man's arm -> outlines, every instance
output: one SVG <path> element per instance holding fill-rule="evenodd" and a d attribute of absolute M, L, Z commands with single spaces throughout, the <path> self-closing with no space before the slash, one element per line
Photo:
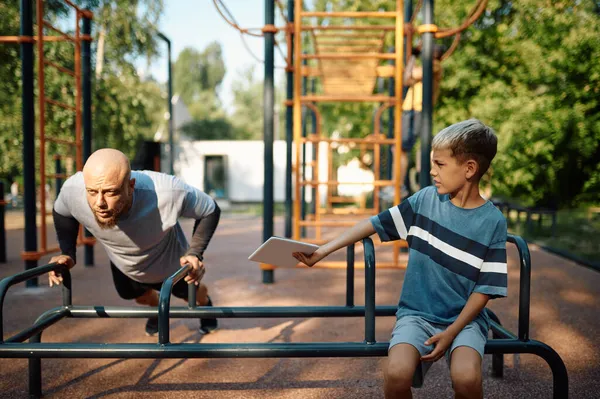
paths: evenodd
<path fill-rule="evenodd" d="M 71 217 L 67 217 L 60 214 L 53 208 L 53 216 L 54 224 L 57 235 L 57 237 L 62 254 L 70 257 L 75 264 L 76 262 L 77 237 L 79 232 L 79 222 L 75 219 Z"/>
<path fill-rule="evenodd" d="M 200 219 L 196 219 L 194 226 L 193 234 L 189 249 L 186 253 L 186 255 L 193 255 L 197 257 L 201 260 L 203 259 L 203 255 L 219 223 L 221 211 L 215 201 L 214 207 L 214 211 L 206 217 Z"/>

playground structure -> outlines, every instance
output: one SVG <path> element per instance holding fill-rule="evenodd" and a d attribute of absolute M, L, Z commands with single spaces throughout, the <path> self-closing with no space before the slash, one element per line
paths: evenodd
<path fill-rule="evenodd" d="M 48 247 L 46 216 L 53 213 L 45 207 L 49 193 L 46 189 L 47 179 L 54 179 L 55 191 L 58 196 L 62 181 L 74 173 L 81 170 L 86 159 L 91 153 L 91 131 L 92 127 L 91 112 L 91 66 L 90 49 L 92 12 L 78 7 L 69 0 L 62 1 L 75 15 L 74 35 L 62 31 L 44 18 L 44 0 L 36 0 L 36 35 L 33 34 L 32 0 L 21 0 L 21 20 L 19 36 L 0 36 L 0 43 L 19 43 L 21 48 L 22 76 L 23 177 L 24 185 L 25 246 L 21 256 L 25 262 L 25 270 L 37 268 L 39 259 L 43 256 L 61 251 L 58 247 Z M 44 80 L 46 66 L 69 76 L 74 80 L 74 93 L 73 105 L 46 96 Z M 74 113 L 75 131 L 72 139 L 59 138 L 56 132 L 46 132 L 46 106 L 56 107 Z M 74 46 L 73 68 L 68 68 L 45 56 L 44 45 L 58 42 L 70 43 Z M 89 232 L 81 230 L 77 244 L 85 244 L 85 264 L 89 266 L 93 265 L 93 247 L 95 240 Z M 35 128 L 34 65 L 34 43 L 37 49 L 37 64 L 38 112 L 37 121 L 39 133 L 36 138 Z M 40 238 L 38 249 L 38 232 L 37 221 L 36 192 L 39 192 L 40 222 L 39 232 Z M 37 279 L 27 280 L 27 286 L 37 286 Z M 39 148 L 37 174 L 35 150 L 37 142 Z M 54 173 L 50 173 L 49 158 L 54 160 Z M 67 161 L 67 167 L 64 171 L 61 162 L 63 158 Z M 55 154 L 49 155 L 50 148 L 54 150 Z M 47 35 L 45 29 L 53 34 Z M 76 168 L 68 167 L 74 163 Z"/>
<path fill-rule="evenodd" d="M 195 306 L 195 289 L 190 289 L 189 307 L 170 307 L 171 287 L 188 273 L 184 267 L 163 283 L 158 308 L 132 307 L 74 306 L 71 299 L 72 282 L 69 271 L 63 266 L 54 264 L 37 267 L 39 256 L 55 251 L 44 244 L 38 252 L 35 224 L 35 183 L 33 77 L 33 43 L 37 43 L 40 54 L 40 65 L 51 65 L 43 59 L 43 42 L 55 40 L 70 40 L 71 36 L 59 31 L 61 39 L 44 39 L 43 26 L 49 27 L 42 19 L 43 1 L 38 0 L 38 38 L 32 37 L 30 1 L 22 0 L 21 36 L 13 39 L 21 44 L 23 64 L 23 127 L 25 136 L 24 157 L 26 184 L 26 218 L 25 249 L 26 271 L 0 281 L 0 358 L 29 358 L 29 390 L 33 397 L 41 397 L 41 358 L 174 358 L 275 357 L 379 357 L 387 355 L 388 342 L 375 342 L 375 316 L 395 316 L 396 306 L 375 306 L 375 250 L 371 238 L 364 239 L 365 306 L 354 306 L 354 245 L 347 248 L 346 267 L 346 306 L 208 308 Z M 301 56 L 300 39 L 294 46 L 294 70 L 288 70 L 288 79 L 295 70 L 293 82 L 294 99 L 288 106 L 288 115 L 293 114 L 296 161 L 296 199 L 300 198 L 300 187 L 314 187 L 317 193 L 321 184 L 316 176 L 308 182 L 300 172 L 301 144 L 333 143 L 333 139 L 321 136 L 320 131 L 301 139 L 301 104 L 314 110 L 313 102 L 342 101 L 350 95 L 353 101 L 383 102 L 380 113 L 392 106 L 396 122 L 400 120 L 400 100 L 398 96 L 370 96 L 365 100 L 361 93 L 374 87 L 367 79 L 353 92 L 346 92 L 338 98 L 334 93 L 344 82 L 329 80 L 325 94 L 300 96 L 301 61 L 312 59 L 323 60 L 315 71 L 308 66 L 302 70 L 305 76 L 325 76 L 323 70 L 339 70 L 338 59 L 357 60 L 369 69 L 375 64 L 372 60 L 394 60 L 397 67 L 384 69 L 375 67 L 379 77 L 394 77 L 394 93 L 402 93 L 403 21 L 400 13 L 402 1 L 397 1 L 396 12 L 319 13 L 302 11 L 300 2 L 289 1 L 288 10 L 301 18 L 329 16 L 357 18 L 368 17 L 395 18 L 396 51 L 392 54 L 370 52 L 365 55 L 350 53 L 323 53 Z M 182 344 L 170 342 L 169 318 L 196 318 L 200 317 L 237 318 L 306 317 L 365 317 L 365 342 L 331 343 Z M 568 376 L 563 361 L 551 347 L 529 338 L 529 317 L 531 268 L 529 251 L 525 242 L 519 237 L 509 236 L 509 241 L 517 246 L 520 262 L 519 320 L 517 335 L 507 330 L 491 312 L 494 339 L 487 342 L 486 353 L 494 355 L 493 368 L 495 376 L 502 376 L 504 353 L 531 353 L 542 357 L 552 369 L 554 398 L 568 397 Z M 158 344 L 42 343 L 41 336 L 44 330 L 65 318 L 147 318 L 154 316 L 159 318 Z M 63 305 L 43 313 L 32 326 L 4 340 L 3 304 L 8 289 L 17 284 L 32 281 L 53 270 L 63 273 Z M 82 84 L 83 94 L 75 96 L 77 103 L 73 111 L 82 118 L 84 139 L 58 143 L 76 147 L 78 171 L 91 152 L 91 100 L 89 84 L 89 38 L 92 15 L 65 0 L 77 12 L 76 38 L 84 42 L 75 57 L 76 61 L 84 60 L 80 73 L 78 66 L 73 74 L 77 85 Z M 273 65 L 274 27 L 274 1 L 267 0 L 267 23 L 264 32 L 270 58 L 266 57 L 266 75 L 271 74 L 265 83 L 265 110 L 270 106 L 265 119 L 265 210 L 263 234 L 271 237 L 273 220 L 272 180 L 273 98 Z M 393 139 L 382 136 L 377 127 L 371 139 L 352 139 L 356 143 L 372 146 L 375 153 L 384 145 L 393 146 L 400 153 L 401 123 L 395 123 Z M 434 25 L 428 26 L 426 16 L 423 41 L 425 78 L 423 90 L 431 92 L 431 53 Z M 326 213 L 316 207 L 312 218 L 300 223 L 300 207 L 297 200 L 294 209 L 294 237 L 299 237 L 301 227 L 323 228 L 325 224 L 320 217 Z M 59 173 L 47 175 L 45 168 L 45 143 L 54 141 L 45 137 L 42 115 L 40 119 L 41 165 L 41 181 L 48 177 L 63 178 L 67 175 Z M 426 132 L 431 132 L 431 96 L 424 95 L 424 106 Z M 43 97 L 43 86 L 39 97 L 41 114 L 46 103 L 65 107 Z M 288 134 L 289 187 L 291 191 L 291 135 Z M 294 37 L 300 38 L 303 28 L 300 23 L 293 26 Z M 272 270 L 264 269 L 263 280 L 273 280 Z M 371 50 L 382 48 L 383 38 L 372 44 Z M 377 187 L 393 183 L 389 179 L 376 182 Z M 83 35 L 79 35 L 79 19 L 84 21 Z M 395 184 L 396 201 L 400 199 L 399 186 Z M 326 187 L 339 184 L 327 178 Z M 78 122 L 75 133 L 80 134 L 82 123 Z M 395 174 L 399 173 L 399 164 L 395 163 Z M 338 32 L 342 37 L 349 38 L 345 32 Z M 43 84 L 43 66 L 39 81 Z M 321 46 L 327 43 L 318 39 Z M 81 240 L 87 245 L 92 241 Z M 317 170 L 316 165 L 307 165 Z"/>
<path fill-rule="evenodd" d="M 423 90 L 423 123 L 421 135 L 421 164 L 420 183 L 422 187 L 429 185 L 429 157 L 432 125 L 433 91 L 433 38 L 455 37 L 443 59 L 450 56 L 459 43 L 461 33 L 477 20 L 486 8 L 487 0 L 478 0 L 462 24 L 455 28 L 438 28 L 433 22 L 433 1 L 419 1 L 413 15 L 413 1 L 396 0 L 394 11 L 306 11 L 301 1 L 287 1 L 287 17 L 281 0 L 265 1 L 265 26 L 261 29 L 242 29 L 221 0 L 212 0 L 225 20 L 243 35 L 264 36 L 265 42 L 264 132 L 265 158 L 263 221 L 263 242 L 273 235 L 273 110 L 274 48 L 278 49 L 286 61 L 287 92 L 286 109 L 286 139 L 287 143 L 285 236 L 315 243 L 323 243 L 323 228 L 345 229 L 357 221 L 340 214 L 373 215 L 381 212 L 380 190 L 385 187 L 393 187 L 395 204 L 401 202 L 401 162 L 395 162 L 393 154 L 401 154 L 402 127 L 401 122 L 403 92 L 403 64 L 411 56 L 413 36 L 420 33 L 422 40 Z M 337 144 L 360 148 L 363 154 L 368 152 L 373 160 L 373 181 L 352 183 L 358 185 L 373 185 L 372 204 L 368 209 L 363 197 L 358 208 L 350 211 L 337 208 L 333 205 L 357 200 L 336 195 L 340 183 L 332 172 L 333 149 Z M 373 134 L 360 138 L 333 136 L 331 132 L 324 132 L 319 103 L 347 102 L 380 104 L 374 110 Z M 407 245 L 401 241 L 385 244 L 393 248 L 392 262 L 382 262 L 381 267 L 400 267 L 405 265 L 398 261 L 400 250 Z M 319 175 L 319 151 L 323 143 L 328 151 L 327 177 L 323 179 Z M 274 265 L 261 264 L 264 284 L 274 282 Z M 389 91 L 387 95 L 376 91 L 376 79 L 389 79 Z M 389 125 L 387 135 L 381 131 L 381 117 L 389 108 Z M 275 4 L 279 9 L 286 25 L 280 28 L 275 26 Z M 414 14 L 423 7 L 423 24 L 417 27 L 413 26 Z M 286 52 L 282 50 L 274 36 L 279 32 L 285 32 Z M 343 262 L 323 261 L 320 267 L 345 267 Z M 312 113 L 312 132 L 306 133 L 306 115 Z M 306 189 L 311 189 L 311 209 L 307 212 Z M 312 159 L 306 160 L 307 146 L 311 147 Z M 384 52 L 384 48 L 389 42 L 394 42 L 389 52 Z M 323 190 L 326 194 L 325 206 L 320 205 Z M 308 94 L 308 78 L 311 79 L 311 93 Z M 316 19 L 320 24 L 309 23 Z"/>

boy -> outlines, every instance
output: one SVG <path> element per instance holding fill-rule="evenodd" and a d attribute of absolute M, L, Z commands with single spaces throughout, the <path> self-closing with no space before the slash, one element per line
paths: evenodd
<path fill-rule="evenodd" d="M 397 321 L 391 336 L 387 364 L 384 374 L 384 389 L 386 398 L 411 398 L 411 384 L 418 387 L 430 365 L 445 355 L 450 366 L 453 387 L 457 398 L 482 398 L 482 359 L 489 329 L 489 320 L 484 309 L 489 299 L 507 296 L 506 240 L 507 230 L 505 218 L 491 203 L 480 196 L 478 183 L 488 168 L 497 151 L 497 139 L 492 129 L 474 118 L 449 126 L 435 136 L 432 143 L 432 167 L 431 172 L 435 185 L 423 189 L 400 204 L 358 224 L 337 238 L 322 246 L 311 257 L 301 253 L 294 253 L 294 257 L 310 267 L 334 251 L 376 233 L 382 241 L 406 239 L 410 248 L 408 263 L 397 313 Z"/>

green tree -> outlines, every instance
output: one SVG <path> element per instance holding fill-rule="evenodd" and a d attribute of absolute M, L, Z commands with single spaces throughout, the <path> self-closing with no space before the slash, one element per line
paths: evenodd
<path fill-rule="evenodd" d="M 212 42 L 202 52 L 192 48 L 186 48 L 179 54 L 174 66 L 174 89 L 181 97 L 190 110 L 190 114 L 196 119 L 223 117 L 222 106 L 217 94 L 226 72 L 225 65 L 222 56 L 222 49 L 220 43 Z"/>

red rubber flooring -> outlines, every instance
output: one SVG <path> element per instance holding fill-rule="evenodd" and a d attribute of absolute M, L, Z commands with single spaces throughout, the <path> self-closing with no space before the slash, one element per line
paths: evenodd
<path fill-rule="evenodd" d="M 50 398 L 275 398 L 382 398 L 382 358 L 303 359 L 202 359 L 134 360 L 112 359 L 46 359 L 42 361 L 44 396 Z M 547 253 L 531 245 L 533 268 L 532 279 L 531 338 L 546 342 L 559 353 L 568 366 L 571 398 L 600 398 L 600 274 Z M 343 305 L 345 300 L 345 271 L 329 269 L 280 269 L 275 272 L 276 284 L 263 285 L 258 265 L 247 260 L 248 255 L 261 243 L 262 223 L 260 218 L 225 215 L 206 257 L 207 273 L 205 278 L 216 306 L 248 306 Z M 197 333 L 197 320 L 171 320 L 171 341 L 218 343 L 249 342 L 334 342 L 361 341 L 365 338 L 363 318 L 309 319 L 224 319 L 215 333 L 205 336 Z M 496 380 L 490 376 L 491 356 L 486 356 L 484 362 L 484 389 L 486 398 L 548 398 L 552 396 L 550 370 L 544 361 L 532 355 L 506 355 L 505 378 Z M 144 336 L 144 319 L 68 319 L 50 327 L 43 335 L 43 342 L 152 343 L 158 339 Z M 45 276 L 37 289 L 27 289 L 22 285 L 10 289 L 4 304 L 5 338 L 30 325 L 42 312 L 62 303 L 60 290 L 48 288 Z M 73 269 L 73 303 L 81 305 L 135 305 L 119 298 L 113 286 L 107 256 L 99 245 L 96 250 L 96 266 L 88 269 L 80 265 Z M 0 398 L 27 398 L 27 359 L 0 359 Z M 495 301 L 490 306 L 510 330 L 516 332 L 519 277 L 516 250 L 509 244 L 509 298 Z M 414 398 L 442 398 L 453 397 L 446 364 L 442 361 L 433 366 L 422 389 L 414 390 Z M 403 270 L 385 270 L 377 271 L 377 305 L 397 304 L 403 278 Z M 0 278 L 22 271 L 23 266 L 18 253 L 22 250 L 23 230 L 8 231 L 9 263 L 0 265 Z M 377 318 L 376 337 L 378 341 L 388 341 L 394 318 Z M 364 280 L 361 269 L 356 271 L 356 305 L 364 304 Z M 282 236 L 282 220 L 277 219 L 276 233 Z M 361 245 L 357 245 L 357 260 L 362 259 Z M 185 231 L 191 231 L 191 223 L 184 222 Z M 173 300 L 172 305 L 184 305 L 179 300 Z M 77 258 L 84 259 L 81 250 Z"/>

